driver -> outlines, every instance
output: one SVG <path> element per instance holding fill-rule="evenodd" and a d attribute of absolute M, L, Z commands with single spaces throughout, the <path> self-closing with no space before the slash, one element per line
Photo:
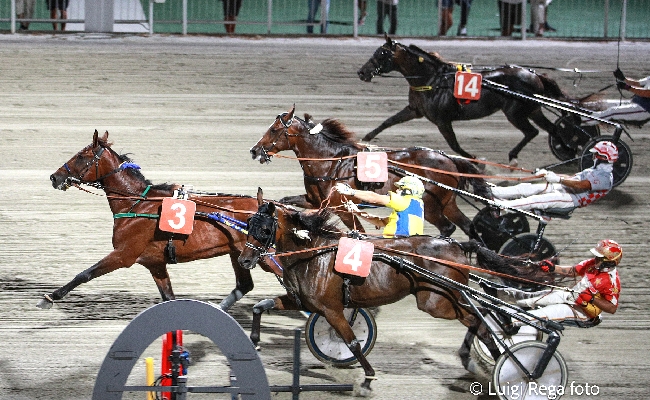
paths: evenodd
<path fill-rule="evenodd" d="M 548 319 L 559 322 L 567 320 L 582 322 L 595 321 L 602 311 L 613 314 L 617 311 L 621 286 L 618 272 L 616 268 L 622 257 L 622 248 L 616 241 L 605 239 L 598 242 L 596 246 L 590 250 L 595 257 L 583 261 L 574 266 L 566 266 L 554 265 L 550 260 L 544 260 L 540 263 L 540 267 L 543 271 L 569 277 L 582 277 L 580 281 L 569 290 L 552 289 L 535 292 L 527 292 L 512 288 L 497 288 L 490 285 L 486 280 L 479 283 L 487 293 L 503 300 L 515 300 L 517 305 L 522 307 L 533 308 L 529 313 L 544 319 Z M 518 320 L 512 320 L 512 327 L 521 327 L 519 334 L 529 334 L 536 329 Z"/>
<path fill-rule="evenodd" d="M 613 188 L 613 165 L 618 159 L 618 149 L 611 141 L 600 141 L 589 151 L 593 153 L 594 165 L 572 176 L 557 175 L 551 171 L 541 170 L 537 173 L 543 175 L 547 183 L 523 183 L 512 186 L 504 187 L 495 186 L 491 188 L 494 200 L 498 205 L 525 210 L 545 210 L 563 212 L 569 212 L 578 207 L 584 207 L 604 196 Z"/>
<path fill-rule="evenodd" d="M 642 124 L 650 120 L 650 76 L 637 80 L 626 78 L 622 71 L 618 67 L 614 74 L 617 81 L 617 87 L 622 90 L 626 90 L 632 92 L 633 96 L 630 103 L 623 104 L 615 107 L 611 107 L 605 110 L 591 113 L 590 115 L 601 119 L 628 122 L 635 122 Z M 588 125 L 593 125 L 598 124 L 598 121 L 591 119 L 587 117 L 583 117 L 583 124 Z"/>
<path fill-rule="evenodd" d="M 359 200 L 377 205 L 392 208 L 392 213 L 387 217 L 381 217 L 362 212 L 353 204 L 347 203 L 348 210 L 373 224 L 378 228 L 383 227 L 383 236 L 387 238 L 422 235 L 424 227 L 424 205 L 422 199 L 425 190 L 423 184 L 417 177 L 405 176 L 394 184 L 399 189 L 395 192 L 390 191 L 387 196 L 370 191 L 353 189 L 345 183 L 339 183 L 335 184 L 335 190 L 343 195 L 350 196 Z"/>

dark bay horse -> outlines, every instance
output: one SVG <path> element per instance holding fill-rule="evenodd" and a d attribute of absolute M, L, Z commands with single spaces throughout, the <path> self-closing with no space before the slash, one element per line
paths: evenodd
<path fill-rule="evenodd" d="M 76 287 L 93 279 L 121 268 L 127 268 L 138 262 L 149 270 L 158 288 L 163 301 L 175 299 L 167 269 L 171 256 L 166 248 L 170 242 L 170 234 L 159 229 L 158 225 L 162 199 L 171 196 L 180 185 L 167 184 L 153 185 L 140 173 L 139 168 L 126 157 L 115 152 L 108 141 L 108 131 L 101 138 L 95 130 L 92 143 L 80 151 L 53 174 L 50 179 L 54 188 L 64 190 L 75 184 L 84 184 L 103 189 L 108 199 L 108 204 L 114 216 L 112 243 L 114 250 L 95 264 L 77 275 L 68 283 L 44 297 L 37 306 L 50 309 L 54 301 L 60 300 Z M 208 217 L 196 217 L 192 234 L 186 235 L 174 234 L 172 242 L 175 250 L 174 261 L 181 263 L 229 254 L 236 278 L 236 287 L 221 305 L 225 310 L 253 288 L 251 272 L 238 267 L 237 259 L 246 241 L 246 235 Z M 217 213 L 243 222 L 258 209 L 256 198 L 236 195 L 190 195 L 189 199 L 197 204 L 197 213 Z M 269 270 L 270 266 L 263 265 L 264 270 Z"/>
<path fill-rule="evenodd" d="M 382 184 L 364 184 L 356 179 L 356 154 L 369 149 L 356 143 L 354 134 L 338 121 L 331 118 L 316 126 L 307 114 L 304 120 L 294 116 L 295 105 L 289 112 L 279 115 L 260 140 L 250 150 L 252 157 L 262 163 L 269 162 L 272 155 L 281 151 L 292 150 L 298 158 L 304 174 L 305 195 L 285 197 L 280 202 L 306 208 L 320 208 L 323 201 L 329 198 L 333 186 L 338 182 L 345 182 L 354 188 L 372 190 L 382 194 L 394 189 L 394 185 L 404 174 L 389 167 L 387 182 Z M 470 183 L 476 195 L 492 199 L 491 191 L 473 163 L 463 158 L 448 156 L 441 152 L 421 147 L 399 149 L 372 149 L 386 152 L 389 161 L 399 162 L 402 169 L 454 188 L 463 189 Z M 423 198 L 425 206 L 425 219 L 437 227 L 443 236 L 451 236 L 457 225 L 469 236 L 475 238 L 471 220 L 460 211 L 456 203 L 457 193 L 424 181 L 425 191 Z M 343 213 L 339 216 L 349 228 L 353 228 L 355 222 L 349 213 Z M 331 206 L 341 205 L 341 196 L 336 192 L 331 195 Z M 456 175 L 455 173 L 472 174 L 478 176 L 468 178 Z M 417 168 L 417 166 L 449 172 L 445 173 Z"/>
<path fill-rule="evenodd" d="M 334 270 L 336 246 L 343 233 L 331 223 L 328 209 L 299 212 L 284 206 L 263 202 L 261 191 L 257 193 L 260 206 L 257 213 L 248 220 L 249 234 L 247 246 L 238 259 L 243 268 L 252 268 L 271 246 L 275 246 L 284 267 L 283 282 L 288 294 L 259 302 L 254 308 L 254 312 L 251 339 L 256 345 L 260 339 L 260 315 L 267 310 L 307 310 L 322 315 L 345 342 L 362 366 L 366 377 L 361 387 L 368 390 L 375 372 L 361 351 L 361 347 L 343 313 L 344 307 L 373 307 L 393 303 L 411 294 L 415 295 L 418 308 L 434 317 L 452 320 L 456 319 L 469 329 L 459 353 L 466 369 L 469 363 L 469 345 L 475 334 L 491 349 L 493 355 L 498 355 L 492 338 L 479 318 L 460 298 L 460 292 L 434 284 L 416 272 L 380 261 L 373 261 L 370 273 L 361 284 L 344 287 L 344 276 Z M 466 251 L 474 251 L 455 241 L 427 236 L 412 236 L 407 238 L 371 240 L 375 247 L 375 252 L 403 251 L 449 261 L 447 265 L 416 256 L 399 255 L 420 267 L 444 276 L 462 284 L 468 284 L 468 270 L 452 263 L 468 265 Z M 496 264 L 483 267 L 494 270 L 503 267 Z M 480 251 L 492 252 L 479 246 Z M 485 258 L 478 257 L 479 263 Z"/>
<path fill-rule="evenodd" d="M 520 150 L 540 132 L 532 125 L 531 121 L 551 135 L 555 135 L 555 125 L 544 116 L 539 103 L 521 99 L 483 85 L 480 99 L 466 104 L 456 99 L 453 94 L 455 76 L 457 65 L 444 61 L 435 54 L 427 52 L 414 45 L 406 46 L 396 42 L 386 36 L 386 41 L 358 71 L 358 75 L 362 81 L 370 82 L 374 76 L 387 73 L 394 70 L 401 73 L 410 85 L 408 106 L 385 121 L 378 127 L 366 135 L 363 140 L 370 141 L 386 128 L 417 118 L 425 117 L 435 124 L 452 150 L 465 157 L 474 158 L 474 156 L 462 149 L 458 142 L 452 126 L 453 121 L 483 118 L 501 110 L 509 121 L 524 134 L 524 138 L 508 153 L 509 161 L 514 165 Z M 492 70 L 480 72 L 483 78 L 507 87 L 511 91 L 529 96 L 540 95 L 560 100 L 569 101 L 555 81 L 546 76 L 524 68 L 513 66 L 506 66 Z"/>

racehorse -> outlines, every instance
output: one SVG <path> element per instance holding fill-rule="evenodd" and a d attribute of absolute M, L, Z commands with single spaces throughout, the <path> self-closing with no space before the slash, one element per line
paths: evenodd
<path fill-rule="evenodd" d="M 306 208 L 320 208 L 323 201 L 327 199 L 331 200 L 330 206 L 341 204 L 341 198 L 336 192 L 330 197 L 333 185 L 339 182 L 345 182 L 354 188 L 372 190 L 385 195 L 404 174 L 403 170 L 413 173 L 454 188 L 463 189 L 469 181 L 476 195 L 492 199 L 491 191 L 473 163 L 462 158 L 449 156 L 441 152 L 421 147 L 416 147 L 393 150 L 387 149 L 375 149 L 386 152 L 390 163 L 399 163 L 399 168 L 389 164 L 388 173 L 388 181 L 384 184 L 364 184 L 357 179 L 355 154 L 369 149 L 355 142 L 353 133 L 337 120 L 329 119 L 315 126 L 308 114 L 304 120 L 294 116 L 295 106 L 288 112 L 279 115 L 260 140 L 250 150 L 252 157 L 263 163 L 269 162 L 272 155 L 281 151 L 292 150 L 298 158 L 304 174 L 305 195 L 285 197 L 280 202 Z M 425 219 L 437 227 L 443 236 L 451 236 L 457 225 L 470 237 L 476 238 L 471 221 L 459 209 L 456 203 L 456 193 L 452 191 L 425 181 L 425 192 L 423 199 L 425 206 Z M 348 212 L 340 215 L 345 224 L 351 229 L 360 226 Z M 473 177 L 458 176 L 458 173 L 476 175 Z"/>
<path fill-rule="evenodd" d="M 461 301 L 459 292 L 433 283 L 412 270 L 380 261 L 373 261 L 369 274 L 361 283 L 349 285 L 345 283 L 346 276 L 334 270 L 336 245 L 343 234 L 330 220 L 331 213 L 327 209 L 299 212 L 271 202 L 263 202 L 261 189 L 258 193 L 259 210 L 248 222 L 248 243 L 238 260 L 243 268 L 252 268 L 273 244 L 284 267 L 283 282 L 288 294 L 271 299 L 262 300 L 254 308 L 251 339 L 256 346 L 260 340 L 261 314 L 267 310 L 305 310 L 322 315 L 345 342 L 362 366 L 366 377 L 360 388 L 369 389 L 375 372 L 362 353 L 360 345 L 343 313 L 345 307 L 373 307 L 393 303 L 411 294 L 415 295 L 418 308 L 436 318 L 457 319 L 469 329 L 459 353 L 465 367 L 469 365 L 469 346 L 475 334 L 487 345 L 494 357 L 499 355 L 491 336 L 472 309 Z M 427 270 L 441 275 L 462 284 L 468 284 L 468 270 L 458 266 L 469 264 L 465 252 L 470 249 L 449 238 L 435 238 L 428 236 L 412 236 L 405 238 L 372 240 L 377 255 L 378 249 L 387 253 L 394 251 L 427 256 L 431 258 L 405 255 L 401 257 Z M 439 260 L 448 260 L 449 264 L 432 260 L 433 256 Z M 501 265 L 488 265 L 489 269 L 499 269 Z M 492 252 L 488 249 L 479 248 L 483 251 Z"/>
<path fill-rule="evenodd" d="M 157 228 L 163 198 L 170 197 L 181 185 L 167 184 L 152 185 L 141 173 L 138 166 L 126 156 L 117 154 L 108 141 L 108 131 L 101 138 L 95 130 L 92 143 L 80 151 L 49 177 L 55 189 L 65 190 L 74 184 L 84 184 L 104 190 L 114 219 L 112 243 L 114 250 L 98 262 L 76 276 L 68 283 L 43 298 L 37 306 L 47 309 L 79 285 L 118 269 L 131 267 L 135 263 L 139 263 L 149 270 L 157 286 L 163 301 L 175 299 L 167 269 L 167 262 L 186 262 L 229 254 L 236 277 L 236 287 L 221 303 L 222 308 L 227 309 L 254 287 L 250 271 L 239 268 L 236 261 L 246 241 L 246 235 L 214 220 L 207 215 L 218 210 L 221 216 L 243 222 L 258 209 L 256 198 L 237 195 L 190 195 L 189 199 L 196 203 L 197 213 L 204 215 L 195 219 L 192 233 L 188 235 L 170 234 Z M 265 264 L 263 268 L 268 271 L 271 267 Z"/>
<path fill-rule="evenodd" d="M 459 145 L 452 126 L 452 121 L 478 119 L 492 114 L 501 109 L 510 123 L 523 132 L 524 137 L 509 153 L 509 160 L 514 166 L 518 155 L 525 145 L 538 135 L 539 131 L 531 124 L 530 120 L 551 135 L 555 135 L 555 125 L 543 115 L 540 103 L 521 99 L 485 84 L 481 87 L 481 94 L 478 100 L 466 103 L 455 98 L 453 94 L 455 78 L 458 66 L 443 60 L 438 55 L 427 52 L 414 45 L 406 46 L 392 40 L 386 34 L 386 41 L 358 71 L 359 78 L 369 83 L 374 76 L 387 73 L 394 70 L 403 74 L 410 86 L 408 106 L 383 122 L 380 126 L 364 136 L 363 141 L 370 141 L 386 128 L 417 118 L 425 117 L 435 124 L 452 150 L 465 157 L 475 158 Z M 484 83 L 486 79 L 508 89 L 507 90 L 529 96 L 541 95 L 557 99 L 568 100 L 555 81 L 546 76 L 524 68 L 513 66 L 507 66 L 480 72 Z"/>

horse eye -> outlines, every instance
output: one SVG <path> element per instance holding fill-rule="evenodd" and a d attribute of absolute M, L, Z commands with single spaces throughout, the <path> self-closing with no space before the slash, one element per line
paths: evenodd
<path fill-rule="evenodd" d="M 271 230 L 267 228 L 262 230 L 262 234 L 266 237 L 270 237 L 271 235 Z"/>

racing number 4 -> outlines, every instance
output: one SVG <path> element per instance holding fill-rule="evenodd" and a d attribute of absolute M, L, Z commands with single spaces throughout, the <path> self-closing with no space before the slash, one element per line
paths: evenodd
<path fill-rule="evenodd" d="M 372 256 L 374 252 L 374 245 L 370 242 L 344 237 L 340 239 L 334 267 L 336 271 L 341 273 L 363 277 L 367 277 L 370 271 L 370 267 L 372 262 Z"/>
<path fill-rule="evenodd" d="M 457 71 L 455 76 L 454 95 L 457 99 L 476 100 L 480 99 L 482 79 L 482 75 L 478 73 L 473 73 L 461 71 Z"/>
<path fill-rule="evenodd" d="M 164 198 L 162 204 L 161 213 L 159 223 L 160 230 L 168 232 L 191 235 L 193 228 L 194 215 L 196 210 L 196 204 L 192 201 L 173 198 Z"/>

